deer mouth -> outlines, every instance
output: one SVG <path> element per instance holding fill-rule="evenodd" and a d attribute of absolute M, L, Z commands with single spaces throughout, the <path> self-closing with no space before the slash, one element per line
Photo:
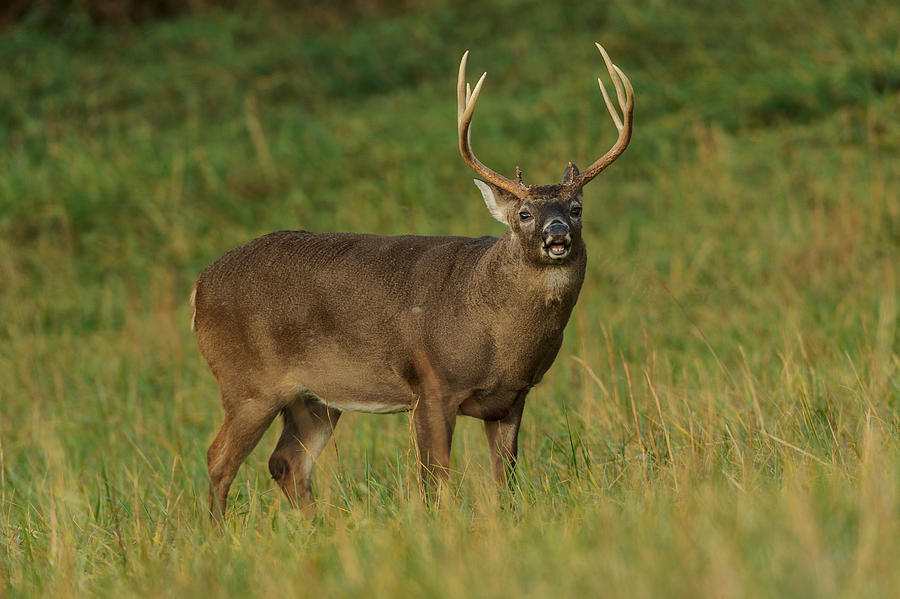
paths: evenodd
<path fill-rule="evenodd" d="M 565 258 L 570 253 L 570 242 L 564 239 L 554 239 L 544 243 L 543 248 L 545 253 L 550 259 L 557 260 Z"/>

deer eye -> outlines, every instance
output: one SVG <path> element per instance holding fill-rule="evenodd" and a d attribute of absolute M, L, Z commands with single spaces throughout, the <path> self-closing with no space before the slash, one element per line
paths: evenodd
<path fill-rule="evenodd" d="M 570 211 L 571 216 L 576 218 L 580 216 L 582 212 L 582 210 L 581 206 L 576 205 L 571 208 Z"/>
<path fill-rule="evenodd" d="M 532 214 L 527 210 L 521 210 L 519 213 L 520 220 L 523 222 L 526 222 L 532 219 Z"/>

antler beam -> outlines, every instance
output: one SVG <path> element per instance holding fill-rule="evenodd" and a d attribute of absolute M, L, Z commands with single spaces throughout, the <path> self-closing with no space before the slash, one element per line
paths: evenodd
<path fill-rule="evenodd" d="M 520 180 L 514 181 L 503 176 L 484 165 L 474 154 L 471 147 L 471 133 L 470 126 L 476 103 L 487 73 L 483 74 L 476 84 L 473 90 L 466 81 L 466 66 L 469 52 L 465 51 L 461 60 L 458 77 L 457 95 L 458 103 L 458 124 L 459 146 L 461 154 L 466 163 L 482 178 L 488 182 L 520 198 L 527 191 L 527 187 Z"/>
<path fill-rule="evenodd" d="M 622 113 L 621 118 L 613 105 L 602 81 L 599 77 L 598 82 L 607 108 L 619 133 L 617 141 L 609 151 L 591 165 L 575 180 L 579 186 L 585 185 L 619 157 L 626 150 L 632 135 L 633 112 L 634 106 L 634 92 L 629 80 L 619 67 L 612 63 L 606 51 L 599 43 L 594 43 L 602 55 L 615 88 L 618 103 Z"/>

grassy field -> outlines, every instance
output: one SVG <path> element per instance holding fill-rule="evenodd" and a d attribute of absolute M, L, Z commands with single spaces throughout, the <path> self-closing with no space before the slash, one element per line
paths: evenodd
<path fill-rule="evenodd" d="M 577 7 L 513 0 L 471 9 L 440 1 L 427 10 L 310 19 L 294 12 L 215 12 L 123 29 L 96 29 L 76 18 L 48 32 L 27 24 L 0 35 L 0 596 L 369 596 L 881 597 L 895 595 L 900 581 L 900 5 L 886 1 L 735 3 L 592 2 Z M 592 41 L 600 40 L 633 82 L 636 93 L 635 139 L 620 160 L 586 189 L 585 232 L 590 255 L 587 278 L 558 361 L 529 397 L 520 441 L 520 477 L 513 504 L 497 497 L 479 422 L 461 419 L 454 442 L 452 492 L 440 509 L 428 511 L 419 499 L 408 416 L 348 415 L 320 461 L 315 484 L 320 503 L 317 519 L 305 522 L 285 504 L 265 465 L 278 431 L 273 427 L 237 476 L 227 523 L 218 531 L 207 522 L 205 450 L 222 420 L 216 385 L 191 337 L 187 299 L 194 278 L 210 261 L 254 236 L 282 228 L 428 234 L 500 234 L 455 147 L 455 70 L 463 50 L 471 49 L 470 72 L 490 71 L 473 126 L 474 147 L 484 162 L 508 174 L 520 163 L 531 183 L 556 182 L 568 159 L 584 166 L 610 147 L 615 136 L 594 79 L 603 69 Z"/>

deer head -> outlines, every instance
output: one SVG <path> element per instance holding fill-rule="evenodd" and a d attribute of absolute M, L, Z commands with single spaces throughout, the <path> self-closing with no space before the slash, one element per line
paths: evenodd
<path fill-rule="evenodd" d="M 461 60 L 457 85 L 459 147 L 463 159 L 483 180 L 476 179 L 475 183 L 481 192 L 488 209 L 495 219 L 506 225 L 529 261 L 544 265 L 563 264 L 573 253 L 573 248 L 581 248 L 581 222 L 584 186 L 622 154 L 631 140 L 634 102 L 633 88 L 626 75 L 612 62 L 603 47 L 596 43 L 613 82 L 622 116 L 615 109 L 601 79 L 598 82 L 608 110 L 618 131 L 618 139 L 611 149 L 582 172 L 570 161 L 567 165 L 561 183 L 550 185 L 527 185 L 523 183 L 521 170 L 517 165 L 515 180 L 508 179 L 484 165 L 475 155 L 471 147 L 471 123 L 475 106 L 487 73 L 483 74 L 473 89 L 466 82 L 466 66 L 469 52 L 465 52 Z"/>

